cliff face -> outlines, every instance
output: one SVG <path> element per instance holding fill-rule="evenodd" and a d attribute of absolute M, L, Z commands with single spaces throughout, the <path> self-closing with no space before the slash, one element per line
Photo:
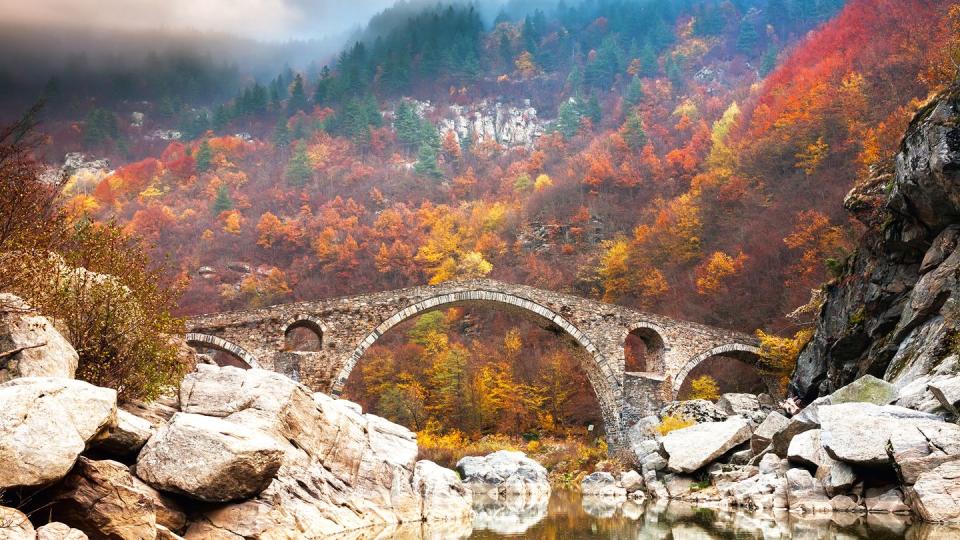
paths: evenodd
<path fill-rule="evenodd" d="M 892 382 L 900 389 L 901 400 L 920 406 L 928 382 L 957 373 L 960 343 L 960 248 L 960 83 L 933 99 L 915 115 L 894 159 L 876 169 L 868 180 L 851 190 L 843 206 L 868 228 L 840 278 L 827 286 L 814 337 L 800 355 L 790 390 L 805 402 L 834 390 L 868 373 Z"/>

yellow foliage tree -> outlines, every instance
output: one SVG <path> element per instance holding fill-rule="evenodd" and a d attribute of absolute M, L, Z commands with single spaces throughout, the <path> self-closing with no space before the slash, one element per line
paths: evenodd
<path fill-rule="evenodd" d="M 825 142 L 821 135 L 815 142 L 808 145 L 802 150 L 796 154 L 797 162 L 795 166 L 803 170 L 807 176 L 813 175 L 826 156 L 829 150 L 829 145 Z"/>
<path fill-rule="evenodd" d="M 788 381 L 796 366 L 797 358 L 814 333 L 812 329 L 807 328 L 800 330 L 791 337 L 782 337 L 772 334 L 768 334 L 759 329 L 755 332 L 760 342 L 760 356 L 763 363 L 762 370 L 780 377 L 782 387 Z"/>
<path fill-rule="evenodd" d="M 240 232 L 242 224 L 242 217 L 239 211 L 233 210 L 234 211 L 225 212 L 223 231 L 232 234 L 238 235 Z"/>
<path fill-rule="evenodd" d="M 719 387 L 716 381 L 710 375 L 704 375 L 694 379 L 691 383 L 691 390 L 690 399 L 700 399 L 712 401 L 719 399 L 720 395 Z"/>
<path fill-rule="evenodd" d="M 747 256 L 741 252 L 735 258 L 721 251 L 718 251 L 713 253 L 709 259 L 702 264 L 698 266 L 695 272 L 696 276 L 696 285 L 698 293 L 702 295 L 707 295 L 716 293 L 721 288 L 724 279 L 741 271 L 746 260 Z"/>
<path fill-rule="evenodd" d="M 536 65 L 532 53 L 525 51 L 515 59 L 515 66 L 517 70 L 523 78 L 528 79 L 534 76 L 538 73 L 538 69 Z"/>

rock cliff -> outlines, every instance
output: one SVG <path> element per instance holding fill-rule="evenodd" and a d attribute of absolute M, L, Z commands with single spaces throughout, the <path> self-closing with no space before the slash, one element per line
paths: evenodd
<path fill-rule="evenodd" d="M 827 394 L 867 373 L 894 383 L 900 394 L 899 404 L 930 411 L 942 406 L 927 386 L 954 379 L 960 351 L 960 306 L 957 299 L 960 287 L 960 84 L 932 98 L 914 117 L 894 159 L 873 169 L 871 176 L 848 194 L 843 206 L 867 227 L 856 250 L 846 263 L 842 276 L 827 286 L 814 337 L 801 353 L 789 390 L 804 403 Z"/>

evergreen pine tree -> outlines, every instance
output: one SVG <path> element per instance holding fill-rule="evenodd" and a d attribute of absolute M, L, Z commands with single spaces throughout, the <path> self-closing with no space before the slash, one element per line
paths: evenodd
<path fill-rule="evenodd" d="M 765 76 L 774 70 L 776 66 L 778 53 L 776 46 L 771 45 L 765 54 L 764 54 L 760 68 L 760 72 L 761 76 Z"/>
<path fill-rule="evenodd" d="M 229 191 L 226 185 L 220 185 L 217 192 L 213 207 L 213 212 L 214 216 L 218 216 L 223 212 L 233 209 L 233 202 L 229 194 Z"/>
<path fill-rule="evenodd" d="M 736 44 L 738 50 L 745 53 L 750 53 L 754 50 L 759 38 L 755 24 L 751 21 L 743 21 L 741 27 Z"/>
<path fill-rule="evenodd" d="M 628 118 L 624 125 L 624 139 L 628 146 L 634 151 L 640 151 L 645 145 L 647 141 L 647 137 L 643 125 L 642 120 L 638 114 L 631 114 Z"/>
<path fill-rule="evenodd" d="M 273 134 L 273 141 L 276 147 L 280 148 L 284 148 L 288 146 L 290 142 L 290 135 L 286 119 L 282 119 L 278 121 Z"/>
<path fill-rule="evenodd" d="M 309 157 L 306 151 L 306 145 L 302 142 L 297 144 L 295 149 L 285 169 L 285 178 L 287 183 L 292 186 L 300 187 L 305 185 L 312 179 L 313 173 Z"/>
<path fill-rule="evenodd" d="M 290 97 L 287 104 L 287 112 L 290 114 L 300 111 L 305 110 L 307 106 L 307 100 L 305 91 L 304 82 L 302 75 L 298 73 L 295 77 L 290 92 Z"/>
<path fill-rule="evenodd" d="M 631 81 L 624 96 L 624 103 L 629 107 L 635 107 L 642 101 L 643 97 L 642 85 L 639 77 L 634 77 Z"/>
<path fill-rule="evenodd" d="M 195 158 L 196 171 L 200 174 L 209 170 L 211 166 L 212 156 L 212 152 L 207 140 L 203 140 L 199 146 Z"/>
<path fill-rule="evenodd" d="M 581 122 L 582 114 L 579 106 L 574 99 L 562 101 L 558 111 L 558 116 L 555 125 L 556 130 L 562 134 L 566 138 L 570 138 L 579 131 Z"/>
<path fill-rule="evenodd" d="M 437 162 L 437 153 L 434 148 L 427 144 L 423 144 L 420 148 L 418 154 L 418 159 L 414 167 L 415 172 L 419 175 L 438 179 L 442 177 L 442 173 Z"/>
<path fill-rule="evenodd" d="M 591 93 L 590 97 L 586 106 L 585 114 L 595 126 L 599 124 L 602 118 L 602 110 L 597 97 L 596 94 Z"/>

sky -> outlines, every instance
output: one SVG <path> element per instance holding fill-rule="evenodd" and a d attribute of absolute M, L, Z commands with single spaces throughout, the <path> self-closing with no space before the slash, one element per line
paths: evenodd
<path fill-rule="evenodd" d="M 282 41 L 339 35 L 364 25 L 371 16 L 393 4 L 395 0 L 25 0 L 0 0 L 0 20 L 10 23 L 28 24 L 32 26 L 85 26 L 98 29 L 122 28 L 129 30 L 153 29 L 158 30 L 191 30 L 223 32 L 266 41 Z"/>

